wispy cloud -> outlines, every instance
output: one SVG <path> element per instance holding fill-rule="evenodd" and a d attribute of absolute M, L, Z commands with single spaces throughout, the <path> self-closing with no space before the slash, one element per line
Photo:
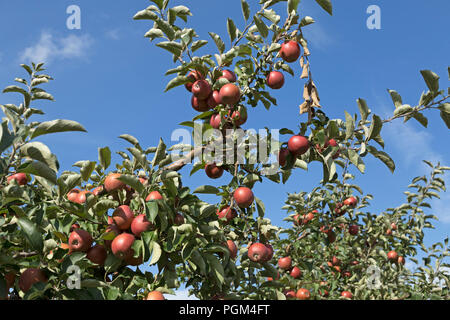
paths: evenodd
<path fill-rule="evenodd" d="M 113 40 L 119 40 L 120 38 L 120 30 L 118 29 L 111 29 L 113 30 L 108 30 L 106 33 L 106 37 Z"/>
<path fill-rule="evenodd" d="M 335 40 L 331 35 L 330 37 L 330 33 L 323 28 L 322 25 L 316 22 L 317 23 L 315 23 L 304 28 L 303 33 L 304 31 L 305 37 L 312 45 L 314 47 L 320 50 L 324 50 L 331 45 L 335 44 Z"/>
<path fill-rule="evenodd" d="M 24 50 L 20 55 L 20 60 L 27 62 L 44 62 L 48 64 L 52 61 L 60 59 L 60 60 L 85 57 L 89 48 L 93 45 L 93 40 L 91 36 L 87 34 L 78 36 L 73 34 L 69 35 L 66 37 L 57 37 L 47 30 L 41 33 L 39 41 L 33 45 L 24 49 Z"/>

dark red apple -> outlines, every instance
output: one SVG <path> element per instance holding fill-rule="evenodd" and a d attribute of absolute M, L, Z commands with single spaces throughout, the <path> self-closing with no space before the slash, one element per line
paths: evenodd
<path fill-rule="evenodd" d="M 281 72 L 277 71 L 271 71 L 268 75 L 266 79 L 267 85 L 272 89 L 279 89 L 282 87 L 283 87 L 285 80 L 284 81 L 284 76 Z"/>
<path fill-rule="evenodd" d="M 192 86 L 192 90 L 191 90 L 195 97 L 196 97 L 200 100 L 206 100 L 209 96 L 211 94 L 212 90 L 211 86 L 207 80 L 201 79 L 202 80 L 197 80 Z"/>
<path fill-rule="evenodd" d="M 133 251 L 132 246 L 135 240 L 135 239 L 134 235 L 127 233 L 123 233 L 117 236 L 116 236 L 112 242 L 111 247 L 113 254 L 120 259 L 124 260 L 128 259 L 132 257 L 134 252 Z"/>
<path fill-rule="evenodd" d="M 222 71 L 222 77 L 226 79 L 230 82 L 236 82 L 237 79 L 235 73 L 230 70 L 226 69 Z"/>
<path fill-rule="evenodd" d="M 15 180 L 16 181 L 18 185 L 26 185 L 28 182 L 28 178 L 26 174 L 24 173 L 16 173 L 7 177 L 7 181 L 8 183 L 13 180 Z"/>
<path fill-rule="evenodd" d="M 287 270 L 291 269 L 292 265 L 292 259 L 289 257 L 283 257 L 278 260 L 278 264 L 279 268 L 284 269 L 282 270 Z"/>
<path fill-rule="evenodd" d="M 220 94 L 219 91 L 215 90 L 209 95 L 209 96 L 207 100 L 206 101 L 207 104 L 210 109 L 213 109 L 218 105 L 222 103 L 220 98 Z"/>
<path fill-rule="evenodd" d="M 357 225 L 350 225 L 349 228 L 349 233 L 352 235 L 357 235 L 359 231 L 359 226 Z"/>
<path fill-rule="evenodd" d="M 344 200 L 343 204 L 350 207 L 355 207 L 357 203 L 357 199 L 356 198 L 352 196 L 353 197 L 350 197 Z"/>
<path fill-rule="evenodd" d="M 48 279 L 44 271 L 40 269 L 36 268 L 28 268 L 20 275 L 19 280 L 19 288 L 24 292 L 25 292 L 29 291 L 32 286 L 37 283 L 45 283 L 49 280 Z"/>
<path fill-rule="evenodd" d="M 175 216 L 174 220 L 174 224 L 179 226 L 180 225 L 181 225 L 185 223 L 185 220 L 183 215 L 179 213 L 178 212 Z"/>
<path fill-rule="evenodd" d="M 210 120 L 210 125 L 215 129 L 219 129 L 220 127 L 221 122 L 222 118 L 221 118 L 220 114 L 212 114 Z"/>
<path fill-rule="evenodd" d="M 205 172 L 208 177 L 212 179 L 216 179 L 221 177 L 222 176 L 224 171 L 223 167 L 219 166 L 218 167 L 215 163 L 205 164 Z"/>
<path fill-rule="evenodd" d="M 280 166 L 283 167 L 285 166 L 287 162 L 287 158 L 290 153 L 290 151 L 286 148 L 281 148 L 278 155 L 278 161 Z"/>
<path fill-rule="evenodd" d="M 194 82 L 196 81 L 204 78 L 203 76 L 199 71 L 193 70 L 188 73 L 187 77 L 191 79 L 192 82 L 189 82 L 185 84 L 185 88 L 190 92 L 192 91 L 192 87 Z"/>
<path fill-rule="evenodd" d="M 238 187 L 234 192 L 233 196 L 236 203 L 240 208 L 247 208 L 253 203 L 254 199 L 254 195 L 251 189 L 250 189 L 246 187 Z"/>
<path fill-rule="evenodd" d="M 77 229 L 70 233 L 69 238 L 68 244 L 71 252 L 87 252 L 91 246 L 93 242 L 93 239 L 90 233 L 84 230 L 80 229 Z"/>
<path fill-rule="evenodd" d="M 105 264 L 104 263 L 107 257 L 107 252 L 104 246 L 100 244 L 96 244 L 96 245 L 90 248 L 87 252 L 87 253 L 86 257 L 93 263 L 97 264 L 101 266 Z"/>
<path fill-rule="evenodd" d="M 233 259 L 235 259 L 237 255 L 238 250 L 236 244 L 231 240 L 227 240 L 226 245 L 228 248 L 230 253 L 230 257 Z"/>
<path fill-rule="evenodd" d="M 299 268 L 295 266 L 295 268 L 294 266 L 290 272 L 290 275 L 295 279 L 299 278 L 302 274 L 301 270 Z"/>
<path fill-rule="evenodd" d="M 389 261 L 393 262 L 397 262 L 398 258 L 398 255 L 396 251 L 391 251 L 389 252 L 388 252 L 387 256 Z"/>
<path fill-rule="evenodd" d="M 352 299 L 352 293 L 348 291 L 342 291 L 341 294 L 341 296 L 349 299 Z"/>
<path fill-rule="evenodd" d="M 307 152 L 310 146 L 309 140 L 305 137 L 300 135 L 294 135 L 289 139 L 288 143 L 288 147 L 289 151 L 297 157 Z"/>
<path fill-rule="evenodd" d="M 216 213 L 218 217 L 220 219 L 226 218 L 226 223 L 228 223 L 237 216 L 237 214 L 236 210 L 229 207 L 230 206 L 225 206 L 221 208 L 220 209 L 219 211 L 218 209 Z"/>
<path fill-rule="evenodd" d="M 115 209 L 115 210 L 112 215 L 112 220 L 113 218 L 114 222 L 120 230 L 125 230 L 129 229 L 131 225 L 134 218 L 134 214 L 131 210 L 129 206 L 125 205 L 122 205 Z"/>
<path fill-rule="evenodd" d="M 297 41 L 286 41 L 281 45 L 280 54 L 281 58 L 285 61 L 289 63 L 295 62 L 299 57 L 301 52 L 300 47 Z"/>
<path fill-rule="evenodd" d="M 221 100 L 223 104 L 227 104 L 232 105 L 236 104 L 240 99 L 241 92 L 240 91 L 239 87 L 234 84 L 230 83 L 229 84 L 225 84 L 219 91 L 220 99 Z"/>
<path fill-rule="evenodd" d="M 267 258 L 268 253 L 268 249 L 267 248 L 264 244 L 260 243 L 253 243 L 248 250 L 248 256 L 251 261 L 256 262 L 265 262 Z"/>

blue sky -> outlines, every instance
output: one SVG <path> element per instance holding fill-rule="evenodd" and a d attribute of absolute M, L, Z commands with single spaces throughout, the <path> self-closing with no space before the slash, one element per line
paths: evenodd
<path fill-rule="evenodd" d="M 169 55 L 142 36 L 152 25 L 147 21 L 132 21 L 133 14 L 149 5 L 149 0 L 124 1 L 50 0 L 34 1 L 0 1 L 0 88 L 9 85 L 16 76 L 25 77 L 19 64 L 36 57 L 48 62 L 48 72 L 56 79 L 46 88 L 55 96 L 56 102 L 39 104 L 47 113 L 41 120 L 60 118 L 76 120 L 85 126 L 89 133 L 67 133 L 41 138 L 58 157 L 63 169 L 67 169 L 78 160 L 97 160 L 97 148 L 108 145 L 115 152 L 129 145 L 116 137 L 126 132 L 138 138 L 143 146 L 156 145 L 161 136 L 169 145 L 171 133 L 183 121 L 192 119 L 194 112 L 190 105 L 190 97 L 182 86 L 164 94 L 163 89 L 170 78 L 164 76 L 165 71 L 174 66 Z M 386 118 L 394 108 L 386 89 L 396 89 L 403 97 L 404 102 L 415 106 L 425 86 L 418 70 L 429 68 L 441 76 L 441 87 L 448 87 L 447 69 L 450 44 L 446 35 L 450 1 L 402 1 L 370 0 L 334 1 L 334 16 L 330 17 L 312 0 L 302 0 L 300 6 L 302 14 L 312 16 L 317 22 L 303 30 L 310 43 L 312 72 L 327 114 L 332 118 L 344 118 L 344 109 L 351 113 L 357 113 L 356 99 L 360 97 L 366 99 L 372 111 Z M 421 159 L 437 160 L 449 166 L 450 152 L 447 129 L 436 112 L 428 112 L 430 129 L 426 129 L 413 120 L 405 124 L 398 122 L 386 125 L 382 133 L 386 143 L 386 150 L 398 165 L 394 175 L 377 160 L 370 157 L 365 158 L 367 174 L 355 174 L 364 191 L 375 196 L 371 209 L 375 212 L 401 204 L 405 199 L 402 193 L 413 177 L 427 172 Z M 279 104 L 268 112 L 262 106 L 250 111 L 246 128 L 296 128 L 299 121 L 298 110 L 303 82 L 298 79 L 299 65 L 293 64 L 297 76 L 286 75 L 286 86 L 274 93 Z M 189 21 L 203 39 L 209 40 L 207 31 L 214 31 L 226 38 L 226 19 L 231 16 L 242 31 L 244 23 L 239 1 L 198 0 L 186 1 L 193 14 Z M 311 164 L 308 172 L 298 170 L 287 184 L 275 187 L 273 183 L 257 184 L 254 189 L 256 195 L 265 202 L 267 217 L 278 225 L 286 214 L 280 209 L 288 192 L 309 191 L 321 177 L 322 171 L 319 164 Z M 440 201 L 434 201 L 435 208 L 432 212 L 441 218 L 436 230 L 429 233 L 427 243 L 443 240 L 449 234 L 450 218 L 450 194 L 446 193 Z M 66 25 L 66 8 L 73 3 L 81 8 L 81 30 L 67 30 Z M 381 7 L 381 30 L 370 30 L 366 27 L 367 7 L 373 3 Z M 212 183 L 202 172 L 189 178 L 187 174 L 184 183 L 194 187 Z M 0 103 L 18 103 L 16 96 L 9 94 L 1 97 Z M 275 6 L 281 14 L 285 15 L 285 3 Z M 228 183 L 230 176 L 225 174 L 217 183 Z M 172 0 L 171 5 L 184 4 L 180 1 Z M 214 202 L 215 197 L 204 197 Z M 204 48 L 205 53 L 213 46 Z"/>

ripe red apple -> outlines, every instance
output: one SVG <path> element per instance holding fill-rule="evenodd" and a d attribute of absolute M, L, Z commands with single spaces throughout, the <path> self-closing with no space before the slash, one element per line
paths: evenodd
<path fill-rule="evenodd" d="M 268 251 L 267 252 L 267 256 L 265 261 L 270 261 L 273 257 L 274 251 L 272 245 L 268 244 L 265 244 L 266 247 Z"/>
<path fill-rule="evenodd" d="M 86 198 L 87 194 L 93 194 L 92 192 L 87 190 L 83 190 L 78 193 L 75 201 L 73 202 L 76 202 L 80 204 L 84 204 L 86 202 Z"/>
<path fill-rule="evenodd" d="M 110 173 L 106 178 L 104 182 L 104 186 L 107 192 L 110 192 L 125 188 L 126 184 L 117 179 L 118 178 L 122 175 L 118 173 Z"/>
<path fill-rule="evenodd" d="M 24 292 L 25 292 L 29 291 L 31 287 L 35 284 L 41 282 L 41 283 L 45 283 L 49 280 L 48 279 L 44 271 L 40 269 L 36 268 L 28 268 L 20 275 L 19 280 L 19 288 Z"/>
<path fill-rule="evenodd" d="M 237 79 L 235 73 L 230 70 L 226 69 L 222 71 L 222 74 L 221 79 L 222 77 L 226 79 L 230 82 L 236 82 Z"/>
<path fill-rule="evenodd" d="M 357 203 L 357 199 L 356 198 L 352 196 L 353 197 L 350 197 L 344 200 L 343 204 L 350 207 L 355 207 Z"/>
<path fill-rule="evenodd" d="M 296 292 L 292 290 L 285 290 L 284 293 L 287 299 L 297 298 L 296 297 Z"/>
<path fill-rule="evenodd" d="M 279 52 L 282 59 L 287 62 L 290 63 L 294 62 L 299 58 L 301 51 L 300 52 L 300 47 L 297 41 L 285 41 L 281 46 L 280 52 Z"/>
<path fill-rule="evenodd" d="M 281 72 L 277 71 L 271 71 L 268 75 L 266 79 L 267 85 L 272 89 L 279 89 L 284 85 L 285 79 L 284 81 L 284 76 Z"/>
<path fill-rule="evenodd" d="M 278 155 L 278 161 L 280 166 L 283 167 L 285 166 L 287 162 L 287 158 L 290 153 L 290 151 L 286 148 L 281 148 Z"/>
<path fill-rule="evenodd" d="M 343 205 L 343 203 L 337 203 L 335 208 L 334 211 L 337 216 L 341 216 L 345 214 L 346 212 L 346 210 L 342 209 Z"/>
<path fill-rule="evenodd" d="M 180 225 L 181 225 L 185 223 L 185 220 L 183 215 L 179 213 L 178 212 L 175 216 L 174 220 L 174 224 L 179 226 Z"/>
<path fill-rule="evenodd" d="M 357 235 L 359 231 L 359 226 L 357 225 L 350 225 L 349 228 L 349 233 L 352 235 Z"/>
<path fill-rule="evenodd" d="M 341 260 L 335 256 L 333 256 L 332 259 L 332 265 L 337 266 L 339 266 L 341 264 Z"/>
<path fill-rule="evenodd" d="M 248 118 L 246 109 L 243 107 L 239 107 L 239 109 L 232 112 L 231 117 L 230 116 L 232 123 L 233 121 L 236 125 L 237 126 L 242 126 L 247 121 L 247 117 Z"/>
<path fill-rule="evenodd" d="M 135 238 L 132 234 L 126 233 L 122 233 L 115 237 L 113 241 L 112 240 L 111 248 L 114 255 L 120 259 L 124 260 L 128 259 L 132 257 L 134 253 L 132 247 L 133 244 L 135 240 Z"/>
<path fill-rule="evenodd" d="M 267 258 L 268 254 L 268 250 L 266 246 L 264 244 L 260 243 L 253 243 L 248 250 L 248 256 L 251 261 L 259 263 L 261 262 L 265 262 Z"/>
<path fill-rule="evenodd" d="M 296 294 L 297 299 L 302 300 L 309 300 L 310 298 L 310 291 L 304 288 L 302 288 L 298 290 Z"/>
<path fill-rule="evenodd" d="M 341 294 L 341 296 L 349 299 L 352 299 L 352 293 L 348 291 L 342 291 Z"/>
<path fill-rule="evenodd" d="M 218 209 L 216 213 L 218 217 L 220 219 L 226 218 L 226 223 L 228 223 L 237 216 L 237 214 L 236 210 L 229 207 L 230 206 L 225 206 L 221 208 L 220 209 L 219 211 Z"/>
<path fill-rule="evenodd" d="M 194 82 L 196 81 L 204 78 L 203 76 L 199 71 L 193 70 L 188 73 L 187 77 L 191 79 L 192 82 L 189 82 L 185 84 L 185 88 L 190 92 L 192 91 L 192 87 Z"/>
<path fill-rule="evenodd" d="M 289 257 L 283 257 L 278 260 L 278 264 L 279 268 L 284 269 L 282 270 L 287 270 L 291 269 L 292 265 L 292 259 Z"/>
<path fill-rule="evenodd" d="M 234 84 L 230 83 L 229 84 L 225 84 L 219 91 L 220 99 L 221 100 L 223 104 L 228 104 L 233 105 L 237 103 L 240 99 L 241 91 L 240 93 L 240 88 Z"/>
<path fill-rule="evenodd" d="M 389 261 L 393 262 L 397 262 L 398 258 L 398 255 L 396 251 L 391 251 L 389 252 L 388 252 L 387 256 Z"/>
<path fill-rule="evenodd" d="M 238 187 L 234 192 L 233 196 L 236 203 L 240 208 L 247 208 L 253 203 L 254 199 L 254 195 L 251 189 L 250 189 L 246 187 Z"/>
<path fill-rule="evenodd" d="M 102 266 L 104 263 L 107 257 L 107 252 L 104 246 L 100 244 L 96 244 L 96 245 L 92 247 L 87 251 L 87 255 L 86 256 L 91 262 Z"/>
<path fill-rule="evenodd" d="M 140 214 L 133 219 L 131 225 L 131 230 L 133 234 L 137 237 L 140 237 L 141 233 L 150 230 L 153 226 L 153 224 L 149 221 L 148 220 L 145 214 Z"/>
<path fill-rule="evenodd" d="M 219 166 L 218 166 L 214 163 L 210 163 L 205 165 L 205 172 L 208 177 L 212 179 L 216 179 L 221 177 L 222 176 L 224 171 L 223 167 Z"/>
<path fill-rule="evenodd" d="M 301 270 L 299 268 L 295 266 L 295 268 L 294 266 L 290 272 L 290 275 L 295 279 L 299 278 L 302 274 Z"/>
<path fill-rule="evenodd" d="M 219 129 L 220 127 L 221 122 L 222 118 L 221 117 L 219 113 L 211 115 L 210 121 L 210 125 L 215 129 Z"/>
<path fill-rule="evenodd" d="M 291 153 L 298 157 L 299 156 L 307 152 L 310 146 L 309 140 L 306 137 L 298 135 L 294 135 L 289 139 L 288 144 L 288 148 Z"/>
<path fill-rule="evenodd" d="M 198 98 L 194 96 L 192 96 L 191 101 L 191 105 L 193 109 L 199 112 L 204 112 L 209 110 L 210 108 L 207 102 L 207 100 L 203 100 Z"/>
<path fill-rule="evenodd" d="M 163 198 L 161 194 L 159 194 L 161 193 L 157 191 L 153 191 L 151 192 L 150 192 L 146 199 L 146 201 L 157 200 L 162 200 Z"/>
<path fill-rule="evenodd" d="M 207 100 L 206 101 L 207 104 L 210 109 L 213 109 L 218 105 L 222 103 L 222 100 L 221 102 L 219 91 L 215 90 L 209 95 L 209 96 Z"/>
<path fill-rule="evenodd" d="M 120 230 L 125 230 L 129 229 L 131 225 L 134 218 L 134 214 L 131 210 L 129 206 L 125 205 L 122 205 L 115 209 L 115 210 L 112 215 L 112 218 L 114 222 Z"/>
<path fill-rule="evenodd" d="M 228 248 L 230 253 L 230 257 L 233 259 L 235 259 L 237 255 L 238 250 L 236 244 L 231 240 L 227 240 L 226 245 Z"/>
<path fill-rule="evenodd" d="M 405 265 L 405 258 L 403 256 L 399 256 L 397 262 L 399 264 Z"/>
<path fill-rule="evenodd" d="M 5 273 L 6 288 L 8 289 L 14 286 L 14 284 L 16 277 L 16 273 L 11 271 L 6 274 Z"/>
<path fill-rule="evenodd" d="M 93 239 L 90 233 L 84 230 L 80 229 L 77 229 L 70 233 L 69 238 L 68 244 L 71 252 L 87 252 L 91 246 L 93 242 Z"/>
<path fill-rule="evenodd" d="M 391 229 L 395 231 L 396 229 L 397 231 L 397 225 L 395 223 L 391 223 Z"/>
<path fill-rule="evenodd" d="M 92 190 L 92 193 L 96 196 L 102 195 L 104 191 L 105 190 L 103 185 L 101 185 L 97 187 Z"/>
<path fill-rule="evenodd" d="M 389 236 L 393 235 L 392 234 L 392 230 L 390 229 L 389 229 L 386 231 L 386 235 Z"/>
<path fill-rule="evenodd" d="M 16 173 L 7 177 L 7 181 L 8 183 L 12 180 L 16 180 L 17 184 L 20 185 L 26 185 L 28 182 L 28 178 L 26 174 L 24 173 Z"/>
<path fill-rule="evenodd" d="M 149 292 L 145 300 L 165 300 L 165 298 L 163 294 L 161 292 L 157 291 L 153 291 Z"/>
<path fill-rule="evenodd" d="M 120 229 L 114 224 L 110 224 L 106 230 L 105 229 L 105 233 L 113 233 L 115 237 L 121 233 Z M 110 249 L 111 248 L 111 244 L 113 240 L 104 240 L 104 243 L 106 247 Z"/>
<path fill-rule="evenodd" d="M 360 263 L 356 260 L 353 260 L 353 262 L 352 260 L 350 264 L 354 266 L 358 265 Z"/>
<path fill-rule="evenodd" d="M 67 199 L 72 202 L 77 202 L 78 200 L 78 194 L 82 191 L 78 189 L 73 189 L 71 190 L 67 193 Z"/>
<path fill-rule="evenodd" d="M 202 80 L 197 80 L 192 86 L 192 90 L 191 90 L 195 97 L 196 97 L 200 100 L 206 100 L 209 96 L 211 94 L 212 90 L 211 86 L 207 80 L 201 79 Z"/>

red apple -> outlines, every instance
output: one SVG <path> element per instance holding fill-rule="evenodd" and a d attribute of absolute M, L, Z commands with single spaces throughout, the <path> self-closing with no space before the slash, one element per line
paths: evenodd
<path fill-rule="evenodd" d="M 120 230 L 125 230 L 129 229 L 131 225 L 134 218 L 134 214 L 131 210 L 129 206 L 125 205 L 122 205 L 115 209 L 115 210 L 112 215 L 114 222 Z"/>
<path fill-rule="evenodd" d="M 359 226 L 357 225 L 350 225 L 349 228 L 349 233 L 352 235 L 357 235 L 359 231 Z"/>
<path fill-rule="evenodd" d="M 297 41 L 285 41 L 281 46 L 280 52 L 279 52 L 282 59 L 287 62 L 290 63 L 294 62 L 299 58 L 301 51 L 300 52 L 300 47 Z"/>
<path fill-rule="evenodd" d="M 131 230 L 133 234 L 137 237 L 140 237 L 141 233 L 147 231 L 151 229 L 153 225 L 147 218 L 145 214 L 140 214 L 133 219 L 131 225 Z"/>
<path fill-rule="evenodd" d="M 296 294 L 297 299 L 302 300 L 309 300 L 310 298 L 310 291 L 304 288 L 302 288 L 298 290 Z"/>
<path fill-rule="evenodd" d="M 205 172 L 208 177 L 212 179 L 216 179 L 221 177 L 222 176 L 224 171 L 223 167 L 219 166 L 218 167 L 215 163 L 205 164 Z"/>
<path fill-rule="evenodd" d="M 93 242 L 93 239 L 89 232 L 86 231 L 81 229 L 77 229 L 70 233 L 69 238 L 68 244 L 71 252 L 87 252 L 91 246 Z"/>
<path fill-rule="evenodd" d="M 78 194 L 82 191 L 78 189 L 73 189 L 71 190 L 67 193 L 67 199 L 72 202 L 77 202 L 78 200 Z"/>
<path fill-rule="evenodd" d="M 190 92 L 192 91 L 192 87 L 194 82 L 196 81 L 204 78 L 203 76 L 199 71 L 193 70 L 188 73 L 187 77 L 191 79 L 192 82 L 189 82 L 185 84 L 185 88 Z"/>
<path fill-rule="evenodd" d="M 396 251 L 391 251 L 389 252 L 388 252 L 387 256 L 389 261 L 393 262 L 397 262 L 398 258 L 398 255 Z"/>
<path fill-rule="evenodd" d="M 113 254 L 120 259 L 124 260 L 128 259 L 132 257 L 134 253 L 132 247 L 132 246 L 135 240 L 135 237 L 131 234 L 127 233 L 123 233 L 117 236 L 116 236 L 112 242 L 111 247 Z"/>
<path fill-rule="evenodd" d="M 238 187 L 234 192 L 233 196 L 236 203 L 240 208 L 247 208 L 252 204 L 254 200 L 254 196 L 252 190 L 246 187 Z"/>
<path fill-rule="evenodd" d="M 356 198 L 352 196 L 353 197 L 350 197 L 344 200 L 343 204 L 350 207 L 355 207 L 357 203 L 357 199 Z"/>
<path fill-rule="evenodd" d="M 106 178 L 104 182 L 104 186 L 107 192 L 110 192 L 125 188 L 126 184 L 117 179 L 118 178 L 122 175 L 118 173 L 110 173 Z"/>
<path fill-rule="evenodd" d="M 107 252 L 104 246 L 99 244 L 96 244 L 96 245 L 92 247 L 87 251 L 87 255 L 86 256 L 91 262 L 102 266 L 104 263 L 107 257 Z"/>
<path fill-rule="evenodd" d="M 267 258 L 268 254 L 268 250 L 266 246 L 264 244 L 260 243 L 253 243 L 248 250 L 248 256 L 251 261 L 256 262 L 265 262 Z"/>
<path fill-rule="evenodd" d="M 220 99 L 221 100 L 223 104 L 228 104 L 233 105 L 237 103 L 240 99 L 240 97 L 241 93 L 239 87 L 234 84 L 230 83 L 229 84 L 225 84 L 219 91 Z"/>
<path fill-rule="evenodd" d="M 175 216 L 174 220 L 174 224 L 179 226 L 180 225 L 184 224 L 185 220 L 182 214 L 178 213 Z"/>
<path fill-rule="evenodd" d="M 292 290 L 285 290 L 284 293 L 287 299 L 297 298 L 296 297 L 296 292 Z"/>
<path fill-rule="evenodd" d="M 278 155 L 278 161 L 280 166 L 283 167 L 285 166 L 287 162 L 287 158 L 290 153 L 290 151 L 286 148 L 281 148 Z"/>
<path fill-rule="evenodd" d="M 166 300 L 164 296 L 161 292 L 157 291 L 152 291 L 150 292 L 149 292 L 145 300 Z"/>
<path fill-rule="evenodd" d="M 352 299 L 352 293 L 348 291 L 342 291 L 341 294 L 341 296 L 349 299 Z"/>
<path fill-rule="evenodd" d="M 226 70 L 228 69 L 222 71 L 223 76 L 222 74 L 222 77 L 226 79 L 230 82 L 236 82 L 237 79 L 235 73 L 230 70 Z"/>
<path fill-rule="evenodd" d="M 283 257 L 278 260 L 278 265 L 280 269 L 287 270 L 291 269 L 292 265 L 292 259 L 289 257 Z"/>
<path fill-rule="evenodd" d="M 213 109 L 218 105 L 222 103 L 222 100 L 221 102 L 219 91 L 215 90 L 209 95 L 209 96 L 207 100 L 206 101 L 207 104 L 210 109 Z"/>
<path fill-rule="evenodd" d="M 235 259 L 237 255 L 238 250 L 236 244 L 231 240 L 227 240 L 226 245 L 228 248 L 230 253 L 230 257 L 233 259 Z"/>
<path fill-rule="evenodd" d="M 290 275 L 295 279 L 299 278 L 302 274 L 301 270 L 299 268 L 295 266 L 295 268 L 294 266 L 290 272 Z"/>
<path fill-rule="evenodd" d="M 288 148 L 291 153 L 298 157 L 299 156 L 307 152 L 310 146 L 309 140 L 306 137 L 298 135 L 295 135 L 290 138 L 288 142 Z"/>
<path fill-rule="evenodd" d="M 28 178 L 26 174 L 24 173 L 16 173 L 7 177 L 7 181 L 8 183 L 13 180 L 15 180 L 16 181 L 18 185 L 26 185 L 28 182 Z"/>
<path fill-rule="evenodd" d="M 29 291 L 32 286 L 37 283 L 45 283 L 49 280 L 48 279 L 44 271 L 40 269 L 36 268 L 28 268 L 20 275 L 19 280 L 19 288 L 24 292 L 25 292 Z"/>
<path fill-rule="evenodd" d="M 221 114 L 212 114 L 210 120 L 210 125 L 215 129 L 220 129 L 221 119 L 222 119 L 220 115 Z"/>
<path fill-rule="evenodd" d="M 267 252 L 267 256 L 265 261 L 270 261 L 272 259 L 274 252 L 272 245 L 268 244 L 265 244 L 266 247 L 268 251 Z"/>
<path fill-rule="evenodd" d="M 219 211 L 218 209 L 216 213 L 218 217 L 220 219 L 226 218 L 226 223 L 228 223 L 237 216 L 237 214 L 236 210 L 229 207 L 230 206 L 225 206 L 221 208 L 220 209 Z"/>
<path fill-rule="evenodd" d="M 157 200 L 162 200 L 163 198 L 161 194 L 159 194 L 161 193 L 157 191 L 153 191 L 151 192 L 150 192 L 146 199 L 146 201 Z"/>
<path fill-rule="evenodd" d="M 196 97 L 200 100 L 206 100 L 209 96 L 211 94 L 212 90 L 211 86 L 207 80 L 201 79 L 202 80 L 197 80 L 192 86 L 192 90 L 191 90 L 195 97 Z"/>
<path fill-rule="evenodd" d="M 198 98 L 199 97 L 192 96 L 191 101 L 191 105 L 193 109 L 199 112 L 204 112 L 209 110 L 210 108 L 209 104 L 208 106 L 207 100 L 203 100 Z"/>
<path fill-rule="evenodd" d="M 284 81 L 284 76 L 281 72 L 277 71 L 271 71 L 268 75 L 266 79 L 267 85 L 272 89 L 279 89 L 284 85 L 285 79 Z"/>
<path fill-rule="evenodd" d="M 405 263 L 405 258 L 403 256 L 399 256 L 397 262 L 399 264 L 400 264 L 404 265 Z"/>
<path fill-rule="evenodd" d="M 335 256 L 333 256 L 332 259 L 332 265 L 337 266 L 339 266 L 341 264 L 341 260 Z"/>

